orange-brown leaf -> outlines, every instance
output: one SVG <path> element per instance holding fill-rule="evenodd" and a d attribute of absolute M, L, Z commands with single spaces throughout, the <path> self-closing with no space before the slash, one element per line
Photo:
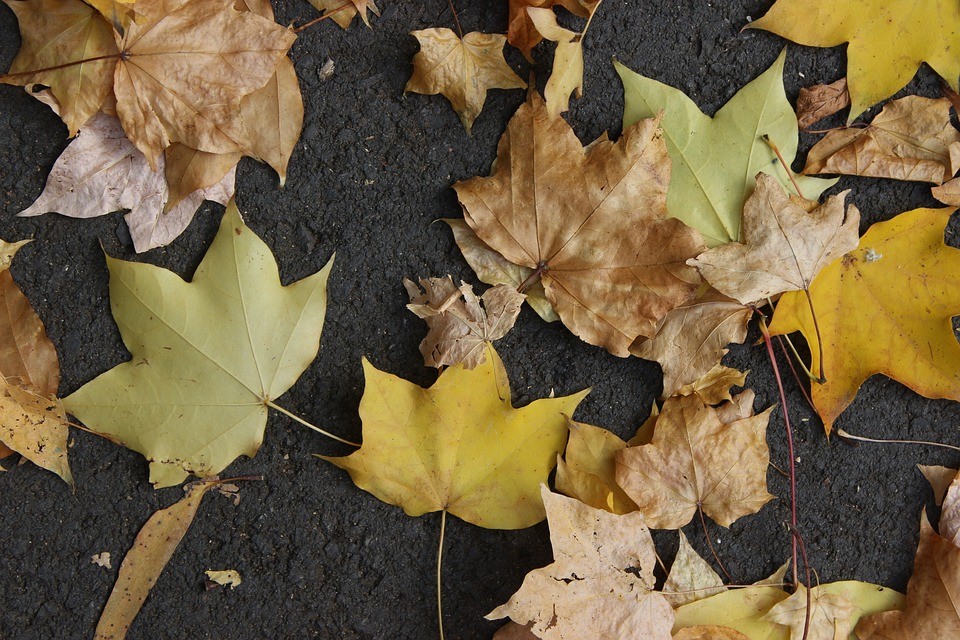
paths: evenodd
<path fill-rule="evenodd" d="M 842 78 L 830 84 L 821 84 L 801 88 L 798 96 L 796 108 L 799 129 L 807 129 L 817 122 L 836 113 L 850 104 L 850 97 L 847 89 L 846 78 Z"/>
<path fill-rule="evenodd" d="M 534 62 L 530 51 L 543 39 L 527 12 L 528 7 L 541 8 L 552 8 L 556 6 L 561 6 L 577 16 L 586 19 L 598 4 L 597 0 L 509 0 L 509 25 L 507 37 L 510 44 L 520 50 L 529 61 Z"/>

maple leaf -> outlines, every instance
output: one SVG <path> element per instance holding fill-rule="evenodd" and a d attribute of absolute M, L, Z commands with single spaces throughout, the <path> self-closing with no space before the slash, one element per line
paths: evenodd
<path fill-rule="evenodd" d="M 931 192 L 934 198 L 945 204 L 953 206 L 960 206 L 960 178 L 955 178 L 943 184 L 932 188 Z"/>
<path fill-rule="evenodd" d="M 504 35 L 474 32 L 466 34 L 462 39 L 450 29 L 441 28 L 412 31 L 420 45 L 420 50 L 413 59 L 414 72 L 404 88 L 404 93 L 411 92 L 428 95 L 442 94 L 448 99 L 469 133 L 476 118 L 481 113 L 488 89 L 514 89 L 527 87 L 526 83 L 509 67 L 503 56 L 503 48 L 507 40 Z"/>
<path fill-rule="evenodd" d="M 765 29 L 802 45 L 824 47 L 833 47 L 847 42 L 847 80 L 852 103 L 848 123 L 852 121 L 869 107 L 896 93 L 909 82 L 923 62 L 927 62 L 956 92 L 960 75 L 960 62 L 954 52 L 960 49 L 960 8 L 951 0 L 872 0 L 868 2 L 844 3 L 819 0 L 778 0 L 763 17 L 750 23 L 747 28 Z"/>
<path fill-rule="evenodd" d="M 547 511 L 555 562 L 527 574 L 520 589 L 505 603 L 487 615 L 487 620 L 509 617 L 519 624 L 532 623 L 531 631 L 542 640 L 561 640 L 565 638 L 642 638 L 646 640 L 670 640 L 674 612 L 663 595 L 653 590 L 654 582 L 655 551 L 651 535 L 639 513 L 617 515 L 590 507 L 577 500 L 551 493 L 544 485 L 542 499 Z"/>
<path fill-rule="evenodd" d="M 91 428 L 143 454 L 150 462 L 151 481 L 160 488 L 180 483 L 191 473 L 202 476 L 218 473 L 240 455 L 254 456 L 262 440 L 269 406 L 293 384 L 317 354 L 326 306 L 326 284 L 332 262 L 319 272 L 285 287 L 280 282 L 277 265 L 269 249 L 243 222 L 235 205 L 230 203 L 214 240 L 189 284 L 167 270 L 148 265 L 109 258 L 111 307 L 131 359 L 97 377 L 63 400 L 67 410 Z"/>
<path fill-rule="evenodd" d="M 835 640 L 835 638 L 848 638 L 853 630 L 855 623 L 851 618 L 856 609 L 853 603 L 842 594 L 830 593 L 818 588 L 811 589 L 809 609 L 806 586 L 800 585 L 790 597 L 778 603 L 765 615 L 765 619 L 790 628 L 790 640 Z"/>
<path fill-rule="evenodd" d="M 136 0 L 83 0 L 88 4 L 97 10 L 114 28 L 117 32 L 122 33 L 130 22 L 141 18 L 135 7 Z"/>
<path fill-rule="evenodd" d="M 240 112 L 242 98 L 264 86 L 274 74 L 276 67 L 295 39 L 292 32 L 252 12 L 236 10 L 231 3 L 220 0 L 165 0 L 161 2 L 138 4 L 144 19 L 130 25 L 123 35 L 117 34 L 117 45 L 121 53 L 115 70 L 114 89 L 117 99 L 117 114 L 132 141 L 145 155 L 155 169 L 162 151 L 174 142 L 180 142 L 192 148 L 213 153 L 245 151 L 247 135 Z M 217 44 L 210 48 L 211 38 Z"/>
<path fill-rule="evenodd" d="M 731 387 L 744 385 L 747 373 L 718 364 L 716 365 L 701 378 L 677 389 L 674 395 L 686 396 L 695 395 L 705 404 L 714 405 L 733 400 L 730 391 Z"/>
<path fill-rule="evenodd" d="M 769 451 L 764 437 L 772 408 L 752 417 L 726 424 L 719 418 L 715 409 L 705 405 L 695 396 L 670 398 L 665 402 L 650 444 L 625 449 L 617 454 L 616 482 L 636 504 L 650 527 L 657 529 L 678 529 L 691 521 L 699 509 L 725 528 L 744 515 L 755 513 L 773 497 L 766 489 L 766 473 L 769 462 Z"/>
<path fill-rule="evenodd" d="M 673 174 L 667 199 L 669 214 L 702 232 L 708 247 L 741 240 L 741 216 L 745 199 L 753 190 L 756 173 L 762 172 L 772 175 L 786 188 L 793 189 L 791 182 L 766 138 L 773 142 L 789 165 L 796 155 L 798 137 L 797 120 L 783 90 L 782 76 L 785 50 L 769 69 L 737 92 L 712 118 L 706 115 L 681 91 L 635 73 L 615 60 L 615 65 L 625 88 L 624 127 L 664 111 L 661 124 L 669 153 L 673 163 Z M 797 177 L 797 182 L 806 197 L 814 198 L 837 181 Z"/>
<path fill-rule="evenodd" d="M 950 122 L 950 102 L 947 98 L 932 99 L 916 96 L 908 96 L 888 103 L 867 127 L 846 128 L 831 131 L 809 151 L 803 174 L 829 173 L 928 182 L 939 184 L 951 178 L 960 168 L 960 133 Z"/>
<path fill-rule="evenodd" d="M 726 591 L 721 578 L 710 566 L 693 548 L 682 530 L 679 532 L 679 544 L 678 551 L 662 589 L 664 595 L 674 608 Z"/>
<path fill-rule="evenodd" d="M 1 82 L 23 86 L 36 84 L 48 86 L 60 105 L 59 114 L 67 126 L 71 138 L 96 113 L 112 91 L 111 77 L 119 55 L 111 27 L 94 8 L 78 0 L 4 0 L 17 16 L 22 40 L 21 47 L 6 76 L 0 77 Z M 62 66 L 73 60 L 87 60 L 78 64 Z"/>
<path fill-rule="evenodd" d="M 955 477 L 949 485 L 942 501 L 942 509 L 939 524 L 940 536 L 951 542 L 955 546 L 960 547 L 960 481 Z M 956 477 L 956 470 L 949 470 L 953 472 Z"/>
<path fill-rule="evenodd" d="M 747 305 L 787 291 L 807 290 L 817 274 L 835 259 L 856 248 L 859 240 L 859 211 L 852 205 L 845 207 L 844 202 L 848 191 L 829 197 L 825 203 L 809 212 L 790 198 L 775 179 L 765 174 L 758 174 L 755 192 L 746 201 L 743 216 L 744 244 L 730 243 L 706 251 L 687 263 L 697 267 L 704 279 L 719 291 Z"/>
<path fill-rule="evenodd" d="M 240 152 L 216 154 L 196 150 L 179 143 L 175 143 L 166 148 L 164 153 L 163 170 L 168 193 L 163 208 L 163 213 L 167 214 L 185 199 L 195 192 L 212 187 L 223 180 L 235 168 L 241 157 Z M 134 154 L 131 150 L 132 164 L 139 160 L 146 162 L 138 151 Z M 233 194 L 229 189 L 220 204 L 225 204 Z"/>
<path fill-rule="evenodd" d="M 914 563 L 913 574 L 908 583 L 905 601 L 900 610 L 886 611 L 864 618 L 857 625 L 855 631 L 859 640 L 912 640 L 920 638 L 960 638 L 960 548 L 934 532 L 924 511 L 921 517 L 920 538 Z"/>
<path fill-rule="evenodd" d="M 475 525 L 496 529 L 519 529 L 534 525 L 545 517 L 538 486 L 546 480 L 564 446 L 567 430 L 564 415 L 571 415 L 588 391 L 560 398 L 543 398 L 517 410 L 512 407 L 508 376 L 492 344 L 487 346 L 487 358 L 472 371 L 459 364 L 444 370 L 432 387 L 427 389 L 380 371 L 364 360 L 366 387 L 360 405 L 364 439 L 362 448 L 347 457 L 320 457 L 348 471 L 355 484 L 387 503 L 400 506 L 408 515 L 416 516 L 435 511 L 445 511 Z"/>
<path fill-rule="evenodd" d="M 358 14 L 365 24 L 370 27 L 367 11 L 371 12 L 378 17 L 381 13 L 373 0 L 309 0 L 310 4 L 328 16 L 342 28 L 347 29 Z"/>
<path fill-rule="evenodd" d="M 801 130 L 806 130 L 817 122 L 841 110 L 850 104 L 850 99 L 845 77 L 829 84 L 820 84 L 809 87 L 804 87 L 800 89 L 796 105 L 798 125 Z"/>
<path fill-rule="evenodd" d="M 628 443 L 606 429 L 568 419 L 570 433 L 564 457 L 557 457 L 556 487 L 559 492 L 575 498 L 592 507 L 620 514 L 636 511 L 636 506 L 615 482 L 615 457 L 617 453 L 627 447 Z M 655 411 L 651 417 L 655 424 L 656 418 Z"/>
<path fill-rule="evenodd" d="M 960 314 L 960 252 L 943 244 L 943 234 L 952 210 L 944 209 L 916 209 L 871 226 L 856 249 L 824 268 L 810 286 L 810 296 L 816 313 L 822 345 L 818 341 L 808 299 L 802 292 L 785 293 L 777 304 L 770 330 L 775 336 L 801 330 L 810 347 L 813 373 L 827 380 L 824 384 L 812 385 L 811 397 L 829 435 L 835 420 L 853 400 L 862 382 L 878 372 L 902 383 L 925 397 L 960 399 L 960 349 L 953 331 L 951 318 Z M 820 363 L 820 348 L 831 357 Z"/>
<path fill-rule="evenodd" d="M 53 212 L 72 217 L 85 218 L 100 216 L 121 209 L 129 209 L 126 219 L 136 251 L 140 252 L 170 243 L 187 227 L 203 200 L 209 199 L 225 205 L 233 195 L 235 170 L 230 169 L 220 182 L 209 188 L 193 192 L 164 214 L 164 204 L 169 200 L 162 156 L 158 170 L 152 171 L 145 157 L 128 139 L 117 118 L 100 113 L 93 117 L 59 157 L 49 175 L 43 192 L 32 205 L 17 215 L 32 216 Z"/>
<path fill-rule="evenodd" d="M 582 339 L 624 358 L 638 335 L 652 335 L 659 320 L 674 307 L 688 300 L 700 284 L 694 269 L 684 263 L 702 247 L 698 233 L 678 221 L 666 219 L 665 196 L 670 173 L 669 159 L 656 120 L 646 120 L 626 129 L 616 144 L 603 136 L 585 150 L 570 127 L 563 119 L 550 117 L 540 96 L 532 90 L 526 103 L 519 108 L 501 139 L 492 176 L 472 178 L 454 185 L 467 222 L 483 242 L 513 263 L 533 270 L 543 283 L 547 299 L 565 325 Z"/>
<path fill-rule="evenodd" d="M 957 475 L 958 470 L 956 469 L 935 465 L 919 465 L 918 463 L 917 467 L 931 486 L 934 500 L 936 506 L 940 507 L 947 492 Z M 941 530 L 943 525 L 944 517 L 941 513 Z"/>
<path fill-rule="evenodd" d="M 528 12 L 529 7 L 551 9 L 556 6 L 561 6 L 577 16 L 583 18 L 588 18 L 600 3 L 595 0 L 509 0 L 508 33 L 507 38 L 510 44 L 520 50 L 529 62 L 534 63 L 531 51 L 543 38 Z"/>
<path fill-rule="evenodd" d="M 463 282 L 458 289 L 449 276 L 442 278 L 420 279 L 420 287 L 405 278 L 404 283 L 411 301 L 407 308 L 427 322 L 430 331 L 419 346 L 426 365 L 438 368 L 462 363 L 468 369 L 472 369 L 482 362 L 486 354 L 486 345 L 503 337 L 514 325 L 524 298 L 515 288 L 503 284 L 490 289 L 479 298 L 474 294 L 471 286 Z"/>

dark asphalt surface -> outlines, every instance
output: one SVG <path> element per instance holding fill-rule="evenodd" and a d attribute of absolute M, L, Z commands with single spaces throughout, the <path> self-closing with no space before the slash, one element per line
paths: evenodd
<path fill-rule="evenodd" d="M 274 249 L 285 283 L 315 272 L 337 251 L 320 357 L 282 399 L 284 407 L 348 438 L 361 438 L 357 409 L 362 390 L 361 355 L 390 372 L 426 385 L 435 379 L 417 351 L 426 326 L 406 310 L 401 278 L 449 274 L 477 284 L 446 228 L 433 220 L 461 215 L 450 184 L 488 171 L 507 120 L 524 98 L 523 91 L 493 91 L 469 138 L 444 98 L 402 94 L 417 45 L 409 30 L 454 25 L 445 0 L 384 0 L 373 30 L 324 24 L 305 31 L 292 49 L 306 104 L 305 127 L 283 191 L 269 167 L 244 159 L 238 173 L 238 203 L 249 224 Z M 349 452 L 279 415 L 271 415 L 262 449 L 254 460 L 237 460 L 228 474 L 264 474 L 265 481 L 243 484 L 240 506 L 211 495 L 147 601 L 129 639 L 436 638 L 434 570 L 439 514 L 414 519 L 354 487 L 345 473 L 311 456 Z M 147 465 L 139 455 L 75 430 L 70 458 L 78 488 L 75 496 L 55 476 L 28 465 L 0 474 L 0 639 L 75 639 L 91 637 L 125 552 L 149 514 L 181 497 L 180 488 L 154 491 L 147 482 Z M 66 143 L 66 130 L 53 114 L 18 88 L 0 85 L 0 236 L 10 241 L 32 237 L 13 265 L 13 275 L 40 314 L 61 357 L 63 396 L 127 357 L 109 310 L 106 269 L 100 244 L 113 256 L 150 261 L 189 277 L 212 240 L 222 209 L 206 204 L 189 229 L 172 246 L 135 256 L 120 212 L 87 222 L 59 217 L 14 218 L 41 193 L 47 172 Z M 790 378 L 790 408 L 797 425 L 801 526 L 821 582 L 856 578 L 904 589 L 912 565 L 920 513 L 929 493 L 915 463 L 960 464 L 960 457 L 932 449 L 830 443 Z M 633 69 L 683 89 L 709 114 L 774 61 L 785 42 L 765 32 L 738 33 L 749 17 L 762 15 L 772 2 L 677 0 L 664 3 L 605 0 L 586 40 L 586 95 L 567 116 L 584 143 L 606 130 L 618 133 L 623 95 L 610 61 L 615 56 Z M 645 418 L 660 386 L 658 365 L 635 359 L 621 360 L 579 341 L 558 323 L 549 326 L 525 309 L 515 330 L 497 344 L 510 374 L 517 404 L 593 386 L 576 417 L 627 435 Z M 447 637 L 465 640 L 489 638 L 498 626 L 481 618 L 518 588 L 526 571 L 551 561 L 546 525 L 515 532 L 488 531 L 450 519 L 444 568 Z M 870 379 L 838 425 L 858 434 L 958 442 L 960 404 L 923 399 L 891 380 Z M 789 554 L 787 485 L 772 468 L 769 488 L 779 499 L 726 531 L 710 523 L 717 549 L 737 583 L 755 580 L 770 574 Z M 866 226 L 916 206 L 933 205 L 927 185 L 843 178 L 834 190 L 851 189 Z M 843 76 L 843 47 L 826 50 L 790 46 L 784 81 L 792 100 L 800 87 Z M 759 409 L 776 402 L 776 388 L 762 347 L 734 347 L 727 363 L 749 370 Z M 456 0 L 464 29 L 502 33 L 506 27 L 506 1 Z M 0 9 L 0 66 L 7 69 L 20 43 L 12 11 Z M 239 569 L 245 582 L 237 589 L 203 590 L 204 569 Z M 276 7 L 280 23 L 302 22 L 318 15 L 304 0 L 281 0 Z M 775 465 L 787 465 L 780 410 L 774 412 L 768 437 Z M 938 93 L 936 78 L 926 67 L 908 89 L 928 96 Z M 662 557 L 673 556 L 676 533 L 656 535 Z M 702 531 L 692 524 L 686 530 L 698 551 L 708 554 Z M 91 554 L 112 552 L 113 570 L 91 564 Z M 548 46 L 537 50 L 542 85 L 551 58 Z M 329 57 L 337 63 L 334 77 L 321 82 L 318 71 Z M 523 78 L 529 71 L 518 51 L 507 57 Z"/>

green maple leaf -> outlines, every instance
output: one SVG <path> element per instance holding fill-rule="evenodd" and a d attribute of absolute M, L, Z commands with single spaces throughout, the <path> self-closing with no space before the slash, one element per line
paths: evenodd
<path fill-rule="evenodd" d="M 110 275 L 110 292 L 113 315 L 132 358 L 97 377 L 64 400 L 66 409 L 95 431 L 143 454 L 150 462 L 150 481 L 159 487 L 179 484 L 190 474 L 207 476 L 219 473 L 239 455 L 254 456 L 262 440 L 269 406 L 297 380 L 317 354 L 326 308 L 326 286 L 332 260 L 321 271 L 288 286 L 282 286 L 275 260 L 268 247 L 244 224 L 234 203 L 230 202 L 217 235 L 190 283 L 160 267 L 107 258 Z"/>
<path fill-rule="evenodd" d="M 710 247 L 741 240 L 741 223 L 743 204 L 753 190 L 757 173 L 762 172 L 775 176 L 788 191 L 795 193 L 793 185 L 764 136 L 777 146 L 787 163 L 793 162 L 797 149 L 798 129 L 795 114 L 785 95 L 782 79 L 785 50 L 770 68 L 735 94 L 712 118 L 702 113 L 695 103 L 679 90 L 633 72 L 616 61 L 615 65 L 624 85 L 625 98 L 624 129 L 641 119 L 655 116 L 661 111 L 665 112 L 661 124 L 674 169 L 667 197 L 667 207 L 670 215 L 699 230 Z M 837 181 L 795 176 L 805 198 L 815 199 Z"/>

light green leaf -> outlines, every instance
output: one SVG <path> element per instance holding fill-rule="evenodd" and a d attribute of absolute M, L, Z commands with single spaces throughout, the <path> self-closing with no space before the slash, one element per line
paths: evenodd
<path fill-rule="evenodd" d="M 624 85 L 625 98 L 624 129 L 641 119 L 655 116 L 661 111 L 665 112 L 661 124 L 673 166 L 673 172 L 667 198 L 667 208 L 671 215 L 700 231 L 710 247 L 741 240 L 741 221 L 743 204 L 754 188 L 756 173 L 763 172 L 772 175 L 791 193 L 796 192 L 775 153 L 763 139 L 764 134 L 778 147 L 786 162 L 791 163 L 796 155 L 798 136 L 796 116 L 784 93 L 782 75 L 785 58 L 785 50 L 770 68 L 735 94 L 712 118 L 706 115 L 682 91 L 635 73 L 615 60 L 615 65 Z M 837 181 L 795 176 L 805 198 L 814 199 Z"/>
<path fill-rule="evenodd" d="M 230 202 L 214 241 L 189 284 L 170 271 L 150 265 L 108 258 L 112 312 L 132 358 L 98 377 L 64 400 L 65 408 L 91 428 L 144 455 L 150 462 L 151 482 L 160 487 L 181 483 L 190 473 L 203 477 L 219 473 L 239 455 L 253 456 L 261 444 L 269 405 L 292 385 L 317 355 L 326 306 L 326 283 L 333 261 L 317 273 L 288 286 L 282 286 L 275 261 L 268 247 L 244 224 L 234 203 Z"/>

